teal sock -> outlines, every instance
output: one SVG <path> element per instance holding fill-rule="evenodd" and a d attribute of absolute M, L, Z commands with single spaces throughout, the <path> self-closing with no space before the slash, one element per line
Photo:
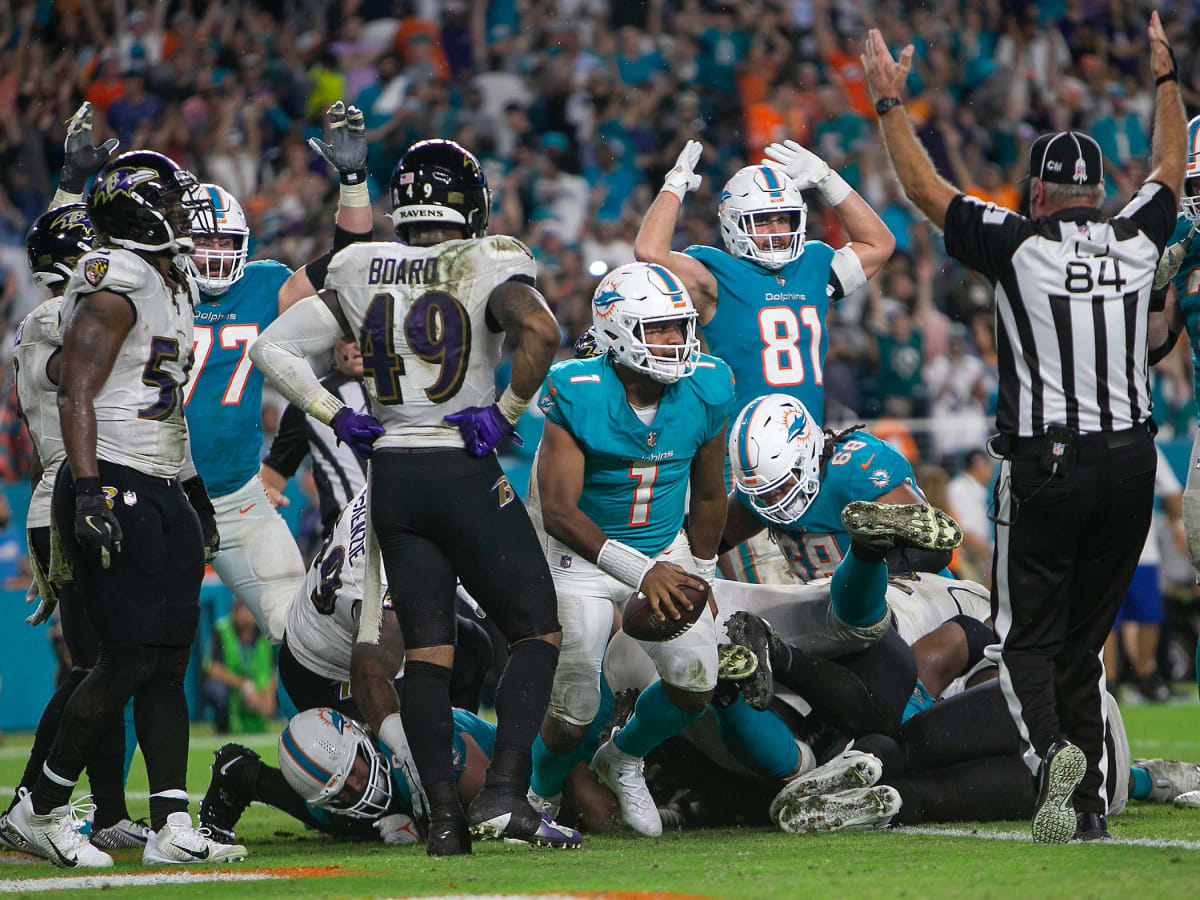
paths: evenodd
<path fill-rule="evenodd" d="M 906 707 L 902 715 L 902 722 L 906 722 L 910 718 L 923 710 L 933 706 L 936 701 L 922 683 L 918 680 L 915 685 L 913 692 L 907 702 Z"/>
<path fill-rule="evenodd" d="M 577 746 L 565 754 L 557 754 L 546 747 L 539 732 L 532 745 L 532 768 L 531 787 L 534 792 L 543 797 L 549 798 L 561 793 L 565 779 L 569 773 L 584 756 L 585 751 L 582 746 Z"/>
<path fill-rule="evenodd" d="M 1154 785 L 1153 780 L 1147 771 L 1143 768 L 1136 766 L 1130 766 L 1130 772 L 1132 783 L 1130 794 L 1131 799 L 1144 799 L 1150 795 Z"/>
<path fill-rule="evenodd" d="M 618 749 L 634 757 L 643 758 L 653 749 L 668 738 L 677 734 L 700 715 L 683 711 L 670 699 L 661 680 L 657 680 L 638 696 L 633 715 L 614 740 Z"/>
<path fill-rule="evenodd" d="M 134 702 L 132 698 L 127 703 L 123 712 L 125 727 L 125 744 L 124 779 L 127 783 L 134 756 L 138 745 L 134 720 L 133 706 Z"/>
<path fill-rule="evenodd" d="M 843 622 L 856 627 L 872 625 L 880 620 L 886 612 L 887 567 L 883 561 L 865 561 L 856 556 L 853 545 L 834 571 L 830 591 L 834 612 Z"/>
<path fill-rule="evenodd" d="M 790 730 L 775 712 L 755 710 L 740 696 L 728 707 L 712 706 L 713 712 L 724 742 L 741 763 L 766 777 L 784 778 L 794 772 L 799 762 L 799 752 Z"/>

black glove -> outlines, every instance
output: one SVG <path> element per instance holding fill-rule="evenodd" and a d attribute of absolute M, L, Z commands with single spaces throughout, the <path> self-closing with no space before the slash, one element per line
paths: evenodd
<path fill-rule="evenodd" d="M 215 512 L 202 478 L 197 475 L 181 483 L 183 490 L 199 519 L 205 551 L 205 564 L 210 564 L 220 549 L 220 538 L 215 516 Z"/>
<path fill-rule="evenodd" d="M 111 152 L 119 145 L 118 138 L 111 138 L 98 147 L 92 146 L 92 105 L 85 101 L 67 123 L 68 131 L 64 146 L 64 161 L 60 177 L 60 188 L 68 193 L 83 194 L 88 178 L 100 171 L 109 160 Z"/>
<path fill-rule="evenodd" d="M 75 483 L 77 495 L 76 501 L 75 532 L 76 539 L 86 553 L 98 554 L 102 568 L 109 569 L 112 553 L 120 552 L 123 535 L 119 522 L 104 494 L 98 477 L 78 478 Z"/>
<path fill-rule="evenodd" d="M 364 183 L 367 176 L 367 144 L 365 136 L 365 124 L 362 112 L 354 106 L 347 108 L 340 99 L 332 105 L 327 112 L 329 127 L 329 144 L 313 137 L 308 140 L 309 147 L 320 155 L 337 170 L 342 184 L 353 185 Z"/>

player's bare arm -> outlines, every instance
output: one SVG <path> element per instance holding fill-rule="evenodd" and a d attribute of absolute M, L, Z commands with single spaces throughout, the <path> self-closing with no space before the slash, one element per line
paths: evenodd
<path fill-rule="evenodd" d="M 72 473 L 76 479 L 99 476 L 96 454 L 96 421 L 93 400 L 109 376 L 123 341 L 135 322 L 132 306 L 124 297 L 107 291 L 99 291 L 82 297 L 68 323 L 63 339 L 62 370 L 57 402 L 65 446 Z"/>
<path fill-rule="evenodd" d="M 946 213 L 950 203 L 960 191 L 939 175 L 923 146 L 916 137 L 907 115 L 901 105 L 884 112 L 879 118 L 880 128 L 894 169 L 907 197 L 939 228 L 944 227 Z M 879 30 L 871 29 L 868 34 L 865 52 L 862 57 L 872 98 L 877 102 L 891 98 L 903 98 L 904 84 L 910 70 L 914 49 L 911 44 L 904 48 L 898 62 L 893 59 Z"/>
<path fill-rule="evenodd" d="M 394 682 L 404 660 L 404 643 L 396 617 L 389 612 L 382 617 L 379 643 L 354 642 L 350 664 L 351 694 L 372 731 L 378 734 L 387 716 L 400 713 L 400 705 Z"/>
<path fill-rule="evenodd" d="M 500 327 L 516 344 L 513 355 L 512 374 L 509 389 L 527 405 L 542 384 L 561 342 L 561 329 L 541 294 L 532 285 L 516 280 L 509 280 L 496 287 L 489 296 L 488 310 Z"/>
<path fill-rule="evenodd" d="M 288 479 L 284 475 L 265 463 L 261 463 L 260 468 L 260 476 L 269 501 L 273 507 L 278 508 L 289 506 L 291 501 L 284 495 Z"/>
<path fill-rule="evenodd" d="M 688 536 L 693 556 L 698 562 L 711 561 L 714 566 L 726 516 L 726 497 L 724 483 L 724 462 L 726 451 L 725 435 L 727 430 L 723 427 L 720 432 L 703 444 L 696 452 L 691 464 L 690 475 L 690 499 L 688 515 Z"/>
<path fill-rule="evenodd" d="M 1182 191 L 1186 160 L 1187 121 L 1179 89 L 1174 55 L 1156 10 L 1151 16 L 1147 32 L 1149 40 L 1151 69 L 1156 81 L 1156 101 L 1151 164 L 1152 170 L 1147 180 L 1157 181 L 1169 187 L 1178 199 Z"/>
<path fill-rule="evenodd" d="M 760 533 L 766 528 L 765 524 L 747 508 L 738 497 L 737 490 L 729 492 L 726 501 L 726 513 L 721 544 L 731 549 Z"/>

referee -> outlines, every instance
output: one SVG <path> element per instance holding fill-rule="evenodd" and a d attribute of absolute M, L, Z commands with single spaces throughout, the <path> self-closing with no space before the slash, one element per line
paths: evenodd
<path fill-rule="evenodd" d="M 1041 136 L 1030 149 L 1030 218 L 964 195 L 939 177 L 913 132 L 899 98 L 912 61 L 911 44 L 895 62 L 878 30 L 870 31 L 863 60 L 888 151 L 905 193 L 945 234 L 947 253 L 985 275 L 994 284 L 1000 383 L 995 449 L 1004 459 L 995 494 L 997 532 L 992 595 L 1001 686 L 1025 747 L 1025 761 L 1040 783 L 1031 832 L 1037 842 L 1107 839 L 1104 674 L 1099 654 L 1134 572 L 1150 523 L 1156 465 L 1147 364 L 1147 334 L 1151 286 L 1158 259 L 1174 227 L 1177 198 L 1183 180 L 1186 125 L 1171 51 L 1156 12 L 1149 23 L 1150 65 L 1157 83 L 1152 173 L 1130 201 L 1113 219 L 1102 218 L 1099 208 L 1105 197 L 1100 149 L 1093 139 L 1075 131 Z"/>

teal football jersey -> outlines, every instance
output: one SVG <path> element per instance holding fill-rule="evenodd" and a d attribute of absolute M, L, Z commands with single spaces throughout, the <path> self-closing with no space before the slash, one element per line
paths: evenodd
<path fill-rule="evenodd" d="M 850 539 L 841 522 L 841 511 L 851 501 L 874 500 L 907 482 L 919 493 L 912 467 L 905 457 L 886 442 L 864 431 L 855 431 L 841 441 L 823 469 L 820 492 L 799 521 L 789 526 L 779 526 L 759 516 L 772 530 L 793 571 L 806 580 L 830 576 L 849 548 Z M 755 511 L 740 490 L 738 497 L 749 510 Z"/>
<path fill-rule="evenodd" d="M 251 479 L 259 470 L 262 435 L 261 428 L 263 375 L 251 362 L 248 351 L 259 335 L 278 315 L 278 291 L 292 271 L 280 262 L 269 260 L 248 263 L 241 278 L 222 295 L 212 296 L 203 293 L 194 315 L 194 359 L 184 398 L 193 459 L 211 497 L 230 494 Z"/>
<path fill-rule="evenodd" d="M 721 360 L 703 354 L 694 374 L 666 387 L 651 425 L 643 424 L 628 403 L 624 386 L 608 356 L 560 362 L 551 368 L 538 404 L 550 421 L 568 431 L 582 446 L 585 456 L 584 484 L 578 506 L 608 537 L 625 543 L 652 557 L 669 547 L 683 525 L 692 459 L 699 448 L 723 430 L 732 409 L 734 391 L 730 368 Z"/>
<path fill-rule="evenodd" d="M 806 241 L 802 256 L 776 272 L 709 246 L 691 246 L 683 252 L 701 262 L 713 275 L 718 285 L 716 315 L 701 329 L 709 351 L 730 366 L 736 381 L 735 414 L 754 398 L 770 393 L 786 393 L 803 402 L 819 425 L 823 420 L 823 364 L 828 345 L 825 322 L 830 300 L 836 298 L 830 272 L 835 250 L 821 241 Z"/>
<path fill-rule="evenodd" d="M 1176 289 L 1179 308 L 1184 317 L 1186 336 L 1190 349 L 1194 372 L 1194 397 L 1200 406 L 1200 236 L 1196 236 L 1173 280 Z M 1192 227 L 1191 222 L 1181 213 L 1178 217 L 1175 231 L 1168 242 L 1168 246 L 1185 239 Z"/>

